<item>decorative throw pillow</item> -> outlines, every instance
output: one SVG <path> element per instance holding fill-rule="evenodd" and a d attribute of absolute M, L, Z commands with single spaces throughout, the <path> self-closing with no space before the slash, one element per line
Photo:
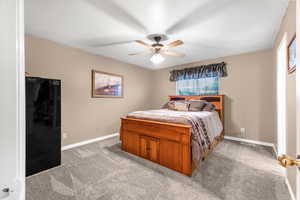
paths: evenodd
<path fill-rule="evenodd" d="M 189 111 L 194 111 L 198 112 L 196 111 L 201 111 L 203 108 L 206 102 L 205 100 L 192 100 L 188 101 L 190 105 L 189 107 Z"/>
<path fill-rule="evenodd" d="M 175 101 L 169 101 L 167 104 L 167 109 L 174 110 L 175 110 Z"/>
<path fill-rule="evenodd" d="M 169 102 L 165 103 L 161 108 L 162 109 L 168 109 L 169 107 Z"/>
<path fill-rule="evenodd" d="M 202 107 L 202 111 L 210 111 L 210 112 L 215 110 L 215 105 L 211 103 L 207 102 L 205 102 L 205 104 L 203 108 Z"/>
<path fill-rule="evenodd" d="M 174 102 L 175 110 L 180 111 L 189 111 L 189 105 L 191 105 L 187 102 L 180 102 L 176 101 Z"/>

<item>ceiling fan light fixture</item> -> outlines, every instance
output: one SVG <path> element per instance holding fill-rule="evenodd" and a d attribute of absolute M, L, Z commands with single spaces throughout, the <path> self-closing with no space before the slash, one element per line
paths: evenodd
<path fill-rule="evenodd" d="M 164 61 L 166 59 L 159 53 L 155 53 L 150 59 L 151 62 L 155 64 L 158 64 Z"/>

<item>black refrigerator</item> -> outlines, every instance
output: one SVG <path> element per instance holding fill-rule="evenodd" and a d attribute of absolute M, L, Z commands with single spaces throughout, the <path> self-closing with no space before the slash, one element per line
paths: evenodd
<path fill-rule="evenodd" d="M 26 77 L 26 176 L 28 176 L 51 168 L 60 165 L 61 161 L 61 81 L 57 80 L 33 77 Z"/>

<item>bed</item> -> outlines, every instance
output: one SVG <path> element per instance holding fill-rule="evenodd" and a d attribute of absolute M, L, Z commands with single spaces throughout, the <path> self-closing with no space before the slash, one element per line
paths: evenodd
<path fill-rule="evenodd" d="M 169 168 L 186 175 L 191 176 L 194 168 L 198 166 L 206 158 L 208 154 L 224 137 L 224 95 L 210 95 L 206 96 L 169 96 L 169 100 L 177 101 L 178 100 L 205 100 L 215 105 L 215 111 L 211 112 L 188 112 L 176 111 L 165 109 L 132 112 L 128 114 L 126 118 L 121 118 L 121 124 L 120 135 L 122 150 L 149 160 Z"/>

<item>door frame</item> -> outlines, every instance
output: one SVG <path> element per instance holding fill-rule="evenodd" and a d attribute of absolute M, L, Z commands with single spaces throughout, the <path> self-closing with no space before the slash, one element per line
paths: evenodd
<path fill-rule="evenodd" d="M 26 157 L 26 136 L 25 123 L 26 125 L 25 118 L 25 105 L 26 107 L 25 100 L 25 51 L 24 40 L 25 36 L 24 27 L 24 0 L 16 0 L 16 14 L 17 12 L 16 21 L 16 64 L 16 69 L 17 85 L 16 83 L 17 99 L 17 130 L 16 142 L 17 150 L 17 168 L 16 175 L 17 178 L 15 187 L 16 187 L 18 193 L 17 198 L 21 200 L 25 200 L 25 188 L 26 190 L 25 181 L 25 175 L 26 167 L 25 163 Z"/>
<path fill-rule="evenodd" d="M 5 11 L 3 15 L 3 19 L 5 22 L 2 28 L 3 30 L 1 40 L 4 44 L 2 49 L 5 53 L 1 57 L 1 63 L 3 66 L 2 75 L 4 82 L 2 84 L 5 88 L 4 93 L 5 97 L 4 100 L 5 104 L 1 105 L 5 107 L 5 110 L 1 116 L 1 119 L 5 119 L 2 123 L 7 123 L 7 127 L 4 127 L 3 142 L 5 144 L 1 152 L 4 157 L 3 162 L 6 162 L 2 171 L 1 172 L 3 176 L 0 182 L 0 193 L 1 199 L 25 200 L 25 161 L 26 157 L 25 150 L 26 141 L 25 120 L 25 71 L 24 32 L 24 0 L 1 0 L 1 10 Z M 6 144 L 11 148 L 5 148 Z"/>
<path fill-rule="evenodd" d="M 296 69 L 296 131 L 297 149 L 297 155 L 300 155 L 300 67 L 300 40 L 299 38 L 298 40 L 296 36 L 297 53 L 297 62 L 296 67 L 297 65 L 298 69 Z M 296 35 L 300 36 L 300 20 L 297 19 L 300 19 L 300 4 L 299 0 L 296 0 Z M 296 185 L 296 199 L 299 200 L 300 200 L 300 171 L 298 168 L 297 172 Z"/>

